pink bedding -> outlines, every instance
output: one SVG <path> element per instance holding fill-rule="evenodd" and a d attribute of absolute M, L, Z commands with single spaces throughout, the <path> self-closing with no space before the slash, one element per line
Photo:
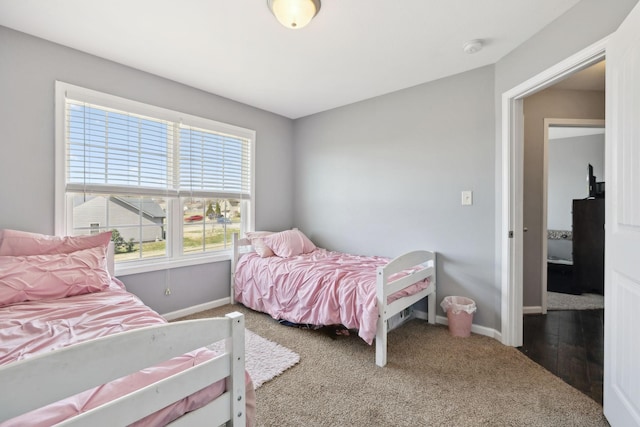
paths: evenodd
<path fill-rule="evenodd" d="M 359 256 L 330 251 L 323 249 L 316 249 L 315 251 L 290 258 L 281 258 L 276 256 L 261 258 L 255 251 L 241 256 L 236 267 L 235 280 L 235 299 L 249 308 L 270 314 L 274 318 L 296 323 L 319 325 L 343 325 L 350 329 L 357 329 L 360 337 L 369 344 L 373 342 L 376 332 L 377 315 L 376 292 L 376 269 L 390 262 L 387 258 L 372 256 Z M 420 291 L 429 285 L 428 280 L 414 284 L 390 296 L 388 302 Z"/>
<path fill-rule="evenodd" d="M 123 285 L 116 279 L 112 279 L 110 290 L 54 300 L 24 302 L 0 308 L 0 365 L 27 358 L 33 355 L 110 334 L 166 322 L 162 317 L 143 304 L 136 296 L 125 291 Z M 18 426 L 49 426 L 141 387 L 211 358 L 215 353 L 203 348 L 165 362 L 151 369 L 147 369 L 13 419 L 0 424 L 1 427 Z M 205 405 L 223 392 L 225 388 L 224 381 L 220 381 L 140 421 L 135 425 L 163 425 L 190 411 Z M 250 385 L 250 379 L 247 374 L 246 381 Z"/>

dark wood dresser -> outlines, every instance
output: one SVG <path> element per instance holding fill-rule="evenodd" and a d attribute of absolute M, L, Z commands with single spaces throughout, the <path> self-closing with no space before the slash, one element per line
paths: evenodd
<path fill-rule="evenodd" d="M 588 199 L 573 200 L 572 210 L 573 224 L 573 268 L 574 288 L 583 292 L 604 294 L 604 248 L 605 198 L 590 198 Z"/>

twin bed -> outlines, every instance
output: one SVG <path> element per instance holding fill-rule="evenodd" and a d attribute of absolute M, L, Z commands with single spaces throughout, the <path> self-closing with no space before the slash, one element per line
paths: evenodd
<path fill-rule="evenodd" d="M 251 381 L 244 367 L 244 316 L 235 312 L 221 318 L 169 323 L 126 290 L 121 282 L 114 278 L 110 232 L 92 236 L 56 237 L 0 229 L 0 426 L 90 425 L 94 426 L 131 425 L 143 426 L 174 425 L 251 425 L 255 414 L 255 396 Z M 225 351 L 217 354 L 204 346 L 225 339 Z"/>
<path fill-rule="evenodd" d="M 358 256 L 317 248 L 300 230 L 294 229 L 276 233 L 266 232 L 251 232 L 241 239 L 234 234 L 231 287 L 231 295 L 234 300 L 254 310 L 267 313 L 276 319 L 298 324 L 317 326 L 337 326 L 341 328 L 357 330 L 360 337 L 369 344 L 376 343 L 376 364 L 381 367 L 387 364 L 387 334 L 389 330 L 389 320 L 425 297 L 428 299 L 428 322 L 435 324 L 436 290 L 436 253 L 424 250 L 409 252 L 392 260 L 375 256 Z"/>

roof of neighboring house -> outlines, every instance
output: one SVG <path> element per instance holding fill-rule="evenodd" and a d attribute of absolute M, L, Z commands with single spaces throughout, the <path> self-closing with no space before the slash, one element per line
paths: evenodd
<path fill-rule="evenodd" d="M 126 197 L 120 196 L 118 197 L 111 197 L 112 200 L 121 202 L 122 204 L 130 206 L 137 211 L 141 210 L 144 214 L 154 218 L 166 218 L 166 213 L 159 204 L 152 200 L 145 198 L 142 199 L 134 197 Z"/>

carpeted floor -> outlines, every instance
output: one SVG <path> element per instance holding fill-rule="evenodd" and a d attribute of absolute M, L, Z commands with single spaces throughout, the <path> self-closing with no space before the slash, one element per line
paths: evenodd
<path fill-rule="evenodd" d="M 470 338 L 452 338 L 444 326 L 432 326 L 421 320 L 412 320 L 389 334 L 388 367 L 378 368 L 374 363 L 375 349 L 356 336 L 332 337 L 325 332 L 306 330 L 282 326 L 268 316 L 237 305 L 209 310 L 189 317 L 219 316 L 234 310 L 245 314 L 247 327 L 262 336 L 291 349 L 300 355 L 299 363 L 257 390 L 257 426 L 432 426 L 607 426 L 601 406 L 547 371 L 514 348 L 504 346 L 494 339 L 473 334 Z"/>
<path fill-rule="evenodd" d="M 587 293 L 579 295 L 551 292 L 547 292 L 547 310 L 581 310 L 604 309 L 604 295 L 592 294 Z"/>

